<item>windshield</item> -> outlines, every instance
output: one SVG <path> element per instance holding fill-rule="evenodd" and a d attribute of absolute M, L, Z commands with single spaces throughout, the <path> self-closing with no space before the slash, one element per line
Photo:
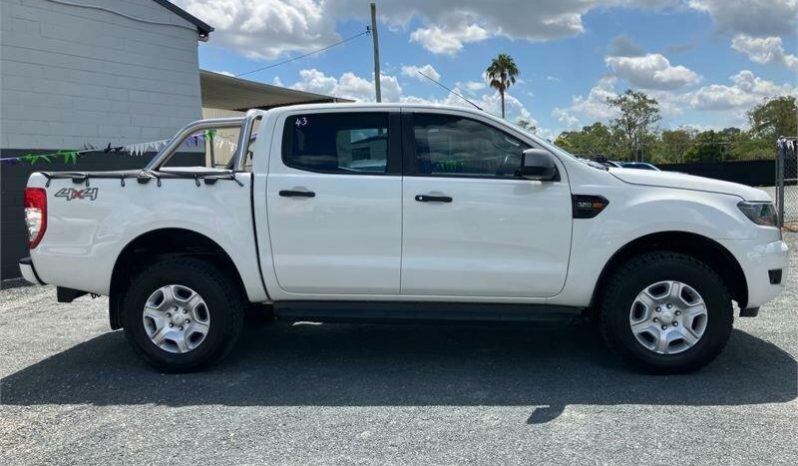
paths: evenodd
<path fill-rule="evenodd" d="M 539 145 L 549 150 L 558 154 L 572 159 L 579 160 L 579 158 L 560 147 L 549 140 L 544 139 L 526 129 L 521 127 L 521 131 L 522 131 L 528 135 Z"/>
<path fill-rule="evenodd" d="M 529 135 L 534 138 L 535 142 L 555 153 L 581 162 L 587 165 L 600 170 L 608 171 L 610 167 L 603 163 L 583 157 L 577 156 L 571 153 L 549 140 L 545 140 L 539 136 L 523 128 L 522 129 Z"/>
<path fill-rule="evenodd" d="M 581 157 L 576 156 L 559 146 L 549 140 L 545 140 L 537 135 L 526 130 L 523 130 L 528 134 L 540 145 L 549 150 L 559 155 L 567 157 L 576 160 L 594 168 L 605 171 L 608 171 L 608 167 L 596 161 Z"/>

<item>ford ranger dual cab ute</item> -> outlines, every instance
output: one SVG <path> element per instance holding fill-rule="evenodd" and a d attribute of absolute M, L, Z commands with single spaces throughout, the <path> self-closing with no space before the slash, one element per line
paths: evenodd
<path fill-rule="evenodd" d="M 697 370 L 717 356 L 729 339 L 736 305 L 741 316 L 753 316 L 784 289 L 788 253 L 771 199 L 763 191 L 742 185 L 675 173 L 606 167 L 581 160 L 512 124 L 476 110 L 403 104 L 322 104 L 249 111 L 244 117 L 201 120 L 182 129 L 142 170 L 107 172 L 37 172 L 30 176 L 24 199 L 31 255 L 20 262 L 21 272 L 29 282 L 56 285 L 58 301 L 68 302 L 85 293 L 109 296 L 110 328 L 121 328 L 137 354 L 161 371 L 193 371 L 219 360 L 237 343 L 249 305 L 270 304 L 277 319 L 290 321 L 431 320 L 519 321 L 566 314 L 592 316 L 611 350 L 647 372 L 670 373 Z M 178 167 L 168 164 L 183 141 L 205 130 L 237 130 L 237 149 L 226 166 Z"/>

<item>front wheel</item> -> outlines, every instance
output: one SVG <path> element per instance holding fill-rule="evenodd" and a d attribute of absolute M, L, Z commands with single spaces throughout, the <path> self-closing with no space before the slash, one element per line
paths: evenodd
<path fill-rule="evenodd" d="M 609 347 L 623 358 L 648 372 L 663 373 L 683 373 L 697 370 L 712 361 L 726 345 L 732 329 L 733 312 L 730 294 L 718 274 L 705 264 L 687 255 L 671 252 L 652 252 L 635 257 L 619 268 L 606 283 L 606 289 L 600 291 L 599 313 L 602 334 Z"/>
<path fill-rule="evenodd" d="M 186 257 L 174 257 L 158 261 L 137 276 L 126 293 L 123 305 L 123 314 L 125 335 L 135 351 L 148 363 L 158 369 L 167 372 L 186 372 L 203 368 L 217 361 L 233 347 L 241 332 L 245 307 L 240 291 L 215 265 L 202 260 Z"/>

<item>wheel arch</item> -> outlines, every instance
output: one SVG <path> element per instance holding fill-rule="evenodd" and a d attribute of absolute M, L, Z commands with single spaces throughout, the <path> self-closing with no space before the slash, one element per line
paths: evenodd
<path fill-rule="evenodd" d="M 160 258 L 167 255 L 182 255 L 200 257 L 211 262 L 232 278 L 246 299 L 246 289 L 240 271 L 228 253 L 216 242 L 207 236 L 192 230 L 181 228 L 161 228 L 144 233 L 131 240 L 121 251 L 114 264 L 111 279 L 109 298 L 109 315 L 110 325 L 112 329 L 122 328 L 121 306 L 125 291 L 136 274 Z"/>
<path fill-rule="evenodd" d="M 602 270 L 596 283 L 591 300 L 591 308 L 595 308 L 600 295 L 612 273 L 630 259 L 642 253 L 661 250 L 677 252 L 687 254 L 705 263 L 718 273 L 734 299 L 741 309 L 745 309 L 748 301 L 748 287 L 744 272 L 738 261 L 731 252 L 718 242 L 699 234 L 681 231 L 664 231 L 649 234 L 639 237 L 627 243 L 615 252 Z"/>

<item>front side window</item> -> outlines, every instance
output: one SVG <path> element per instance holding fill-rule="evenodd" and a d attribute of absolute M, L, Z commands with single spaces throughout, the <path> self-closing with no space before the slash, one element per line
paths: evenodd
<path fill-rule="evenodd" d="M 477 177 L 512 177 L 521 164 L 522 152 L 530 147 L 527 144 L 493 127 L 471 119 L 449 115 L 416 113 L 414 117 L 414 131 L 416 154 L 416 170 L 418 174 L 450 176 Z"/>
<path fill-rule="evenodd" d="M 326 113 L 293 115 L 287 118 L 284 129 L 283 152 L 283 159 L 286 165 L 298 169 L 318 172 L 379 174 L 386 173 L 389 147 L 388 130 L 388 113 L 364 112 L 362 113 Z"/>

